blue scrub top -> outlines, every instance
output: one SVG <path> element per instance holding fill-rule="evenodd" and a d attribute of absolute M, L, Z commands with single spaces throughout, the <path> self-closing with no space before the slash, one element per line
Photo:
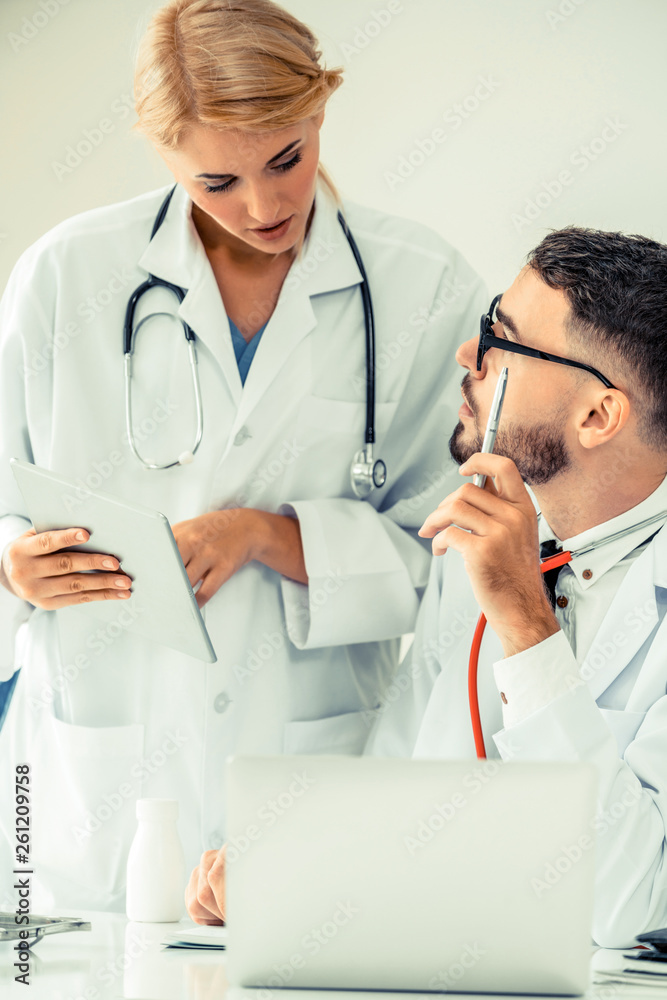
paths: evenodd
<path fill-rule="evenodd" d="M 262 335 L 268 324 L 264 324 L 248 343 L 246 341 L 236 325 L 229 318 L 229 324 L 240 377 L 244 386 L 248 372 L 260 341 Z"/>

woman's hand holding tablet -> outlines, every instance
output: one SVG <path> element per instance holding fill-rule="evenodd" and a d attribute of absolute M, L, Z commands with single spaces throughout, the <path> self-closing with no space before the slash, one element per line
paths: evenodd
<path fill-rule="evenodd" d="M 66 551 L 69 547 L 88 541 L 90 535 L 85 529 L 75 528 L 37 532 L 32 528 L 4 548 L 0 571 L 0 581 L 17 596 L 42 609 L 49 610 L 96 601 L 126 599 L 130 596 L 131 579 L 119 572 L 119 562 L 115 557 L 101 553 Z"/>

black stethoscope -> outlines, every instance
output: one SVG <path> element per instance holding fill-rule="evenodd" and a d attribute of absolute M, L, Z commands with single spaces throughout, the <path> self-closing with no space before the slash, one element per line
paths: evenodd
<path fill-rule="evenodd" d="M 139 452 L 133 431 L 131 390 L 133 346 L 136 333 L 147 320 L 159 315 L 172 317 L 172 313 L 160 312 L 152 313 L 145 317 L 134 328 L 134 316 L 138 302 L 146 292 L 159 287 L 169 290 L 177 297 L 179 305 L 184 301 L 186 290 L 149 273 L 147 280 L 137 287 L 129 298 L 124 322 L 125 402 L 127 438 L 132 452 L 147 470 L 162 470 L 190 463 L 199 448 L 203 434 L 203 409 L 195 343 L 195 334 L 187 323 L 181 319 L 189 353 L 197 418 L 196 436 L 192 449 L 181 454 L 177 460 L 161 465 L 146 461 Z M 360 287 L 363 302 L 366 346 L 366 423 L 364 448 L 356 453 L 351 466 L 350 479 L 353 492 L 361 499 L 367 497 L 374 487 L 379 488 L 385 485 L 387 474 L 385 462 L 373 458 L 375 401 L 375 339 L 374 314 L 367 276 L 359 250 L 340 210 L 337 217 L 346 237 L 362 276 Z M 177 185 L 174 185 L 163 201 L 155 219 L 150 238 L 151 241 L 163 222 Z"/>

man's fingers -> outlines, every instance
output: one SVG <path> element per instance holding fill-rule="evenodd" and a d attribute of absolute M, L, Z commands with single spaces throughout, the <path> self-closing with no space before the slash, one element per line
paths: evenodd
<path fill-rule="evenodd" d="M 209 881 L 209 868 L 200 864 L 196 895 L 197 902 L 203 910 L 208 913 L 208 920 L 212 917 L 224 922 L 224 918 L 223 913 L 219 906 L 212 886 Z M 205 852 L 208 854 L 213 853 L 217 855 L 217 852 Z"/>
<path fill-rule="evenodd" d="M 481 489 L 471 483 L 467 483 L 444 499 L 435 511 L 428 516 L 418 533 L 422 537 L 431 537 L 449 523 L 458 523 L 455 516 L 450 516 L 458 509 L 460 504 L 476 509 L 487 516 L 501 518 L 505 505 L 497 496 L 495 490 Z"/>
<path fill-rule="evenodd" d="M 487 535 L 496 523 L 487 514 L 461 499 L 455 499 L 446 508 L 435 510 L 427 519 L 418 534 L 423 537 L 433 537 L 453 524 L 479 535 Z"/>
<path fill-rule="evenodd" d="M 432 551 L 434 556 L 439 556 L 444 554 L 449 547 L 464 555 L 468 552 L 471 544 L 471 534 L 454 525 L 450 525 L 435 537 L 432 544 Z"/>
<path fill-rule="evenodd" d="M 469 476 L 481 474 L 494 478 L 497 493 L 503 500 L 513 503 L 531 502 L 528 493 L 514 462 L 510 459 L 500 455 L 476 453 L 466 462 L 462 465 L 460 471 L 462 475 Z"/>
<path fill-rule="evenodd" d="M 225 858 L 226 852 L 226 846 L 223 846 L 216 858 L 208 873 L 208 882 L 214 894 L 218 910 L 223 920 L 225 919 L 226 902 L 225 898 L 226 882 L 226 862 Z"/>
<path fill-rule="evenodd" d="M 208 925 L 220 925 L 221 920 L 198 901 L 198 890 L 200 871 L 199 866 L 192 871 L 185 894 L 185 901 L 188 914 L 192 920 L 199 924 Z"/>

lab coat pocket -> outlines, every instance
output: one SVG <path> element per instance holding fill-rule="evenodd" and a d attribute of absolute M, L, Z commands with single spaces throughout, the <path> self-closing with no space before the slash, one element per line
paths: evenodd
<path fill-rule="evenodd" d="M 34 829 L 34 862 L 36 870 L 52 886 L 72 886 L 62 891 L 66 896 L 71 890 L 72 906 L 78 905 L 76 886 L 85 887 L 86 898 L 102 908 L 109 904 L 124 889 L 127 854 L 136 826 L 135 812 L 141 786 L 139 775 L 144 742 L 144 726 L 139 724 L 111 727 L 88 727 L 64 723 L 48 712 L 43 713 L 41 738 L 34 742 L 35 759 L 31 762 L 35 810 L 40 813 Z M 66 905 L 62 893 L 59 902 Z"/>
<path fill-rule="evenodd" d="M 634 739 L 640 726 L 644 720 L 646 713 L 604 708 L 599 708 L 601 714 L 616 740 L 619 755 L 623 756 L 629 745 Z"/>
<path fill-rule="evenodd" d="M 350 468 L 355 455 L 365 444 L 366 408 L 365 401 L 354 402 L 337 400 L 307 394 L 301 401 L 297 410 L 297 422 L 294 442 L 300 459 L 292 465 L 287 481 L 289 499 L 305 499 L 314 496 L 344 496 L 350 494 Z M 376 457 L 382 457 L 381 447 L 394 416 L 399 401 L 375 403 L 375 417 Z"/>
<path fill-rule="evenodd" d="M 294 721 L 286 723 L 284 737 L 284 754 L 325 754 L 358 755 L 362 754 L 371 732 L 378 711 L 369 709 L 310 721 Z"/>

